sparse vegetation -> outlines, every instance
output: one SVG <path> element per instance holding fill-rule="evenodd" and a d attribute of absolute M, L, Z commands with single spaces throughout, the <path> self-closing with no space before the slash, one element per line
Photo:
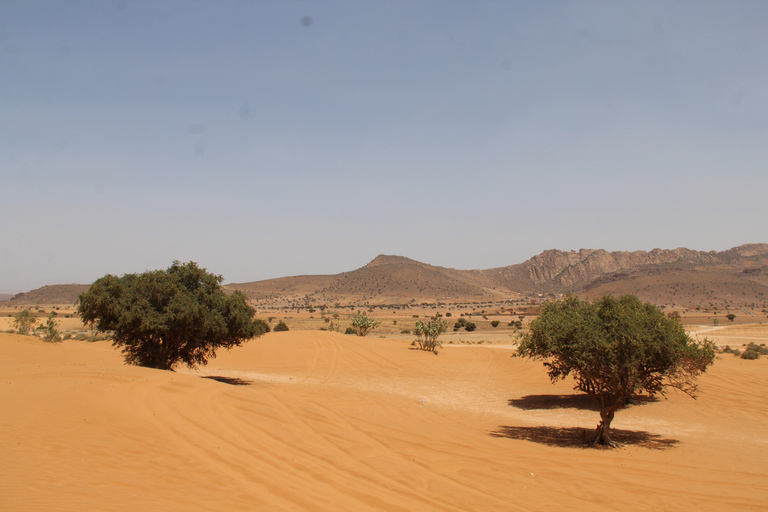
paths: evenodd
<path fill-rule="evenodd" d="M 273 329 L 273 332 L 284 332 L 289 331 L 289 327 L 288 326 L 285 322 L 281 320 Z"/>

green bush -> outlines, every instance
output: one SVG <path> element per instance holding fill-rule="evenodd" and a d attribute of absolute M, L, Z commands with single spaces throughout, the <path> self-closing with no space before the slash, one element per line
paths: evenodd
<path fill-rule="evenodd" d="M 378 326 L 382 322 L 373 320 L 367 316 L 366 312 L 359 312 L 353 317 L 352 324 L 356 334 L 362 337 L 365 336 Z"/>
<path fill-rule="evenodd" d="M 471 332 L 476 330 L 476 324 L 472 322 L 467 322 L 464 327 L 466 331 Z"/>
<path fill-rule="evenodd" d="M 347 327 L 345 331 L 345 334 L 350 335 L 357 335 L 357 331 L 352 327 Z"/>
<path fill-rule="evenodd" d="M 284 332 L 289 331 L 289 329 L 287 325 L 284 321 L 281 320 L 273 329 L 274 332 Z"/>
<path fill-rule="evenodd" d="M 495 328 L 500 324 L 500 321 L 496 320 L 495 320 L 491 322 L 491 326 Z"/>

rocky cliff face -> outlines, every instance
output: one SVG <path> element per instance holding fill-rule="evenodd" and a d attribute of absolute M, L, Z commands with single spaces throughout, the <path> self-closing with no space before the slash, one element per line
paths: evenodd
<path fill-rule="evenodd" d="M 643 251 L 626 252 L 584 249 L 566 252 L 555 250 L 547 250 L 522 264 L 530 280 L 537 285 L 554 285 L 567 289 L 575 289 L 602 276 L 660 265 L 678 264 L 686 266 L 711 265 L 726 264 L 735 257 L 750 258 L 768 257 L 768 244 L 750 244 L 719 253 L 715 251 L 703 252 L 682 248 L 671 250 L 655 249 L 649 252 Z"/>

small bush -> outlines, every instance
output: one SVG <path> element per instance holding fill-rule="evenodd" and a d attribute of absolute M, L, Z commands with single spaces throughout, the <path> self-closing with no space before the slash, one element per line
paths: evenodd
<path fill-rule="evenodd" d="M 746 351 L 752 351 L 757 353 L 760 355 L 768 355 L 768 347 L 767 349 L 763 343 L 763 345 L 759 345 L 753 342 L 751 342 L 747 347 Z"/>
<path fill-rule="evenodd" d="M 491 322 L 492 327 L 497 328 L 500 323 L 500 321 L 496 320 L 495 320 Z"/>
<path fill-rule="evenodd" d="M 281 320 L 273 329 L 273 332 L 284 332 L 289 331 L 289 328 L 285 322 Z"/>
<path fill-rule="evenodd" d="M 758 359 L 760 357 L 760 353 L 754 350 L 747 350 L 741 354 L 741 358 L 743 359 L 752 360 Z"/>
<path fill-rule="evenodd" d="M 405 329 L 401 331 L 401 334 L 411 334 L 411 331 L 409 329 Z"/>
<path fill-rule="evenodd" d="M 476 324 L 472 322 L 467 322 L 464 327 L 466 331 L 471 332 L 476 330 Z"/>
<path fill-rule="evenodd" d="M 345 331 L 345 334 L 350 335 L 357 335 L 357 331 L 352 327 L 347 327 Z"/>

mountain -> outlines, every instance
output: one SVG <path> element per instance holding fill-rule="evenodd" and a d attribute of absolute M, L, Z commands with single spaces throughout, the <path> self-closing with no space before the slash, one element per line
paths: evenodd
<path fill-rule="evenodd" d="M 227 288 L 240 290 L 256 303 L 359 303 L 382 304 L 416 302 L 474 302 L 516 299 L 522 296 L 559 295 L 570 291 L 585 297 L 592 297 L 604 294 L 636 293 L 641 299 L 658 303 L 698 306 L 760 305 L 768 301 L 768 244 L 748 244 L 725 251 L 701 252 L 683 248 L 677 249 L 627 252 L 584 249 L 573 251 L 548 250 L 520 264 L 485 270 L 460 270 L 435 266 L 400 256 L 380 255 L 360 269 L 335 275 L 290 277 L 250 283 L 230 284 Z"/>
<path fill-rule="evenodd" d="M 431 265 L 401 256 L 381 255 L 359 269 L 332 275 L 306 275 L 224 285 L 226 291 L 240 290 L 255 304 L 282 306 L 293 304 L 359 305 L 450 302 L 461 303 L 513 300 L 524 297 L 557 296 L 570 291 L 588 299 L 605 294 L 635 293 L 643 300 L 661 304 L 673 304 L 691 307 L 699 306 L 768 308 L 768 244 L 747 244 L 724 251 L 702 252 L 683 248 L 628 252 L 585 249 L 574 251 L 547 250 L 520 264 L 484 270 L 460 270 Z M 89 285 L 49 285 L 14 297 L 6 305 L 49 304 L 72 304 Z"/>
<path fill-rule="evenodd" d="M 21 293 L 17 294 L 8 300 L 6 304 L 13 306 L 49 304 L 68 305 L 74 304 L 80 293 L 86 292 L 91 285 L 75 284 L 60 284 L 58 285 L 47 285 L 25 293 Z"/>
<path fill-rule="evenodd" d="M 677 249 L 627 252 L 584 249 L 566 252 L 555 250 L 546 251 L 521 264 L 486 271 L 499 284 L 527 295 L 573 292 L 585 297 L 593 297 L 605 294 L 635 293 L 643 300 L 666 304 L 726 306 L 730 304 L 746 306 L 768 302 L 768 244 L 748 244 L 725 251 L 700 252 L 682 248 Z"/>

